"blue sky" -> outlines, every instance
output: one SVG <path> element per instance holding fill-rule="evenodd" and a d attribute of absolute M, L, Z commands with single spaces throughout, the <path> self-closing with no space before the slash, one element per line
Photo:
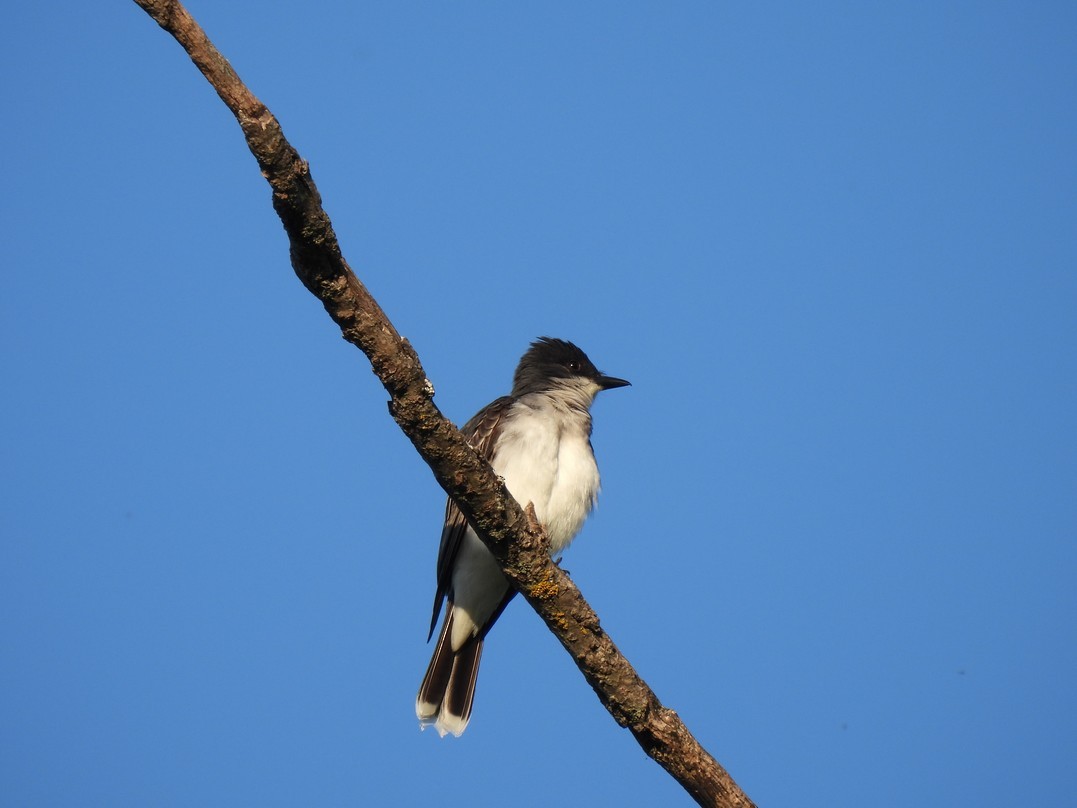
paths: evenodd
<path fill-rule="evenodd" d="M 422 357 L 443 411 L 458 423 L 509 387 L 514 364 L 530 340 L 544 333 L 577 341 L 603 370 L 634 383 L 597 401 L 595 440 L 605 493 L 564 563 L 638 670 L 761 806 L 866 806 L 955 805 L 1066 804 L 1077 745 L 1077 192 L 1077 10 L 1069 3 L 576 4 L 200 2 L 189 7 L 309 162 L 351 264 Z M 0 791 L 8 805 L 504 805 L 686 804 L 676 785 L 613 723 L 539 619 L 516 602 L 489 638 L 472 726 L 460 741 L 418 732 L 412 701 L 431 649 L 425 643 L 444 496 L 387 414 L 383 389 L 293 274 L 267 189 L 229 114 L 179 48 L 132 3 L 61 2 L 9 8 L 2 39 L 5 267 L 0 283 L 4 427 L 0 457 Z"/>

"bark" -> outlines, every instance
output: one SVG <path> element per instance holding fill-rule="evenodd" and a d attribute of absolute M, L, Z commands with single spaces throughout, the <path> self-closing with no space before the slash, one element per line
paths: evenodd
<path fill-rule="evenodd" d="M 613 718 L 631 731 L 645 752 L 667 770 L 700 805 L 744 808 L 753 804 L 719 763 L 697 741 L 674 711 L 662 705 L 603 630 L 597 616 L 565 573 L 551 561 L 542 527 L 512 499 L 486 462 L 480 459 L 433 403 L 433 389 L 412 346 L 398 332 L 344 259 L 306 162 L 285 139 L 278 121 L 245 85 L 183 6 L 175 0 L 134 0 L 181 45 L 237 119 L 249 147 L 272 190 L 272 202 L 289 238 L 292 267 L 306 288 L 319 299 L 346 339 L 365 354 L 390 397 L 388 410 L 442 485 L 490 548 L 510 580 L 564 646 Z"/>

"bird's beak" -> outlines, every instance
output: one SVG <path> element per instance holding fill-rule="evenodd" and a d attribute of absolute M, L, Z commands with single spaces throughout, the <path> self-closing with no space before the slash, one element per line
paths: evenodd
<path fill-rule="evenodd" d="M 630 382 L 626 380 L 614 377 L 602 375 L 596 380 L 602 390 L 607 390 L 626 386 L 630 386 Z"/>

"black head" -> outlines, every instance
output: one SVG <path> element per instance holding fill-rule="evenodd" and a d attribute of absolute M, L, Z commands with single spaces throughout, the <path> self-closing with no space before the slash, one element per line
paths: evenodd
<path fill-rule="evenodd" d="M 573 381 L 590 382 L 594 385 L 594 392 L 629 385 L 628 381 L 604 375 L 595 366 L 583 351 L 571 342 L 548 337 L 541 337 L 533 343 L 520 360 L 514 376 L 513 395 L 518 396 L 529 393 L 546 391 Z"/>

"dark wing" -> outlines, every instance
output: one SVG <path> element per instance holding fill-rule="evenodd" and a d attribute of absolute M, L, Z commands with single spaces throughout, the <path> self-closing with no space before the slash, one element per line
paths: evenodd
<path fill-rule="evenodd" d="M 467 528 L 466 519 L 450 497 L 446 505 L 446 511 L 437 564 L 437 586 L 428 642 L 437 623 L 443 601 L 451 586 L 452 572 L 457 552 Z M 465 438 L 481 457 L 490 462 L 493 456 L 493 448 L 500 430 L 501 422 L 513 401 L 512 397 L 504 396 L 487 405 L 465 424 L 461 431 Z"/>

